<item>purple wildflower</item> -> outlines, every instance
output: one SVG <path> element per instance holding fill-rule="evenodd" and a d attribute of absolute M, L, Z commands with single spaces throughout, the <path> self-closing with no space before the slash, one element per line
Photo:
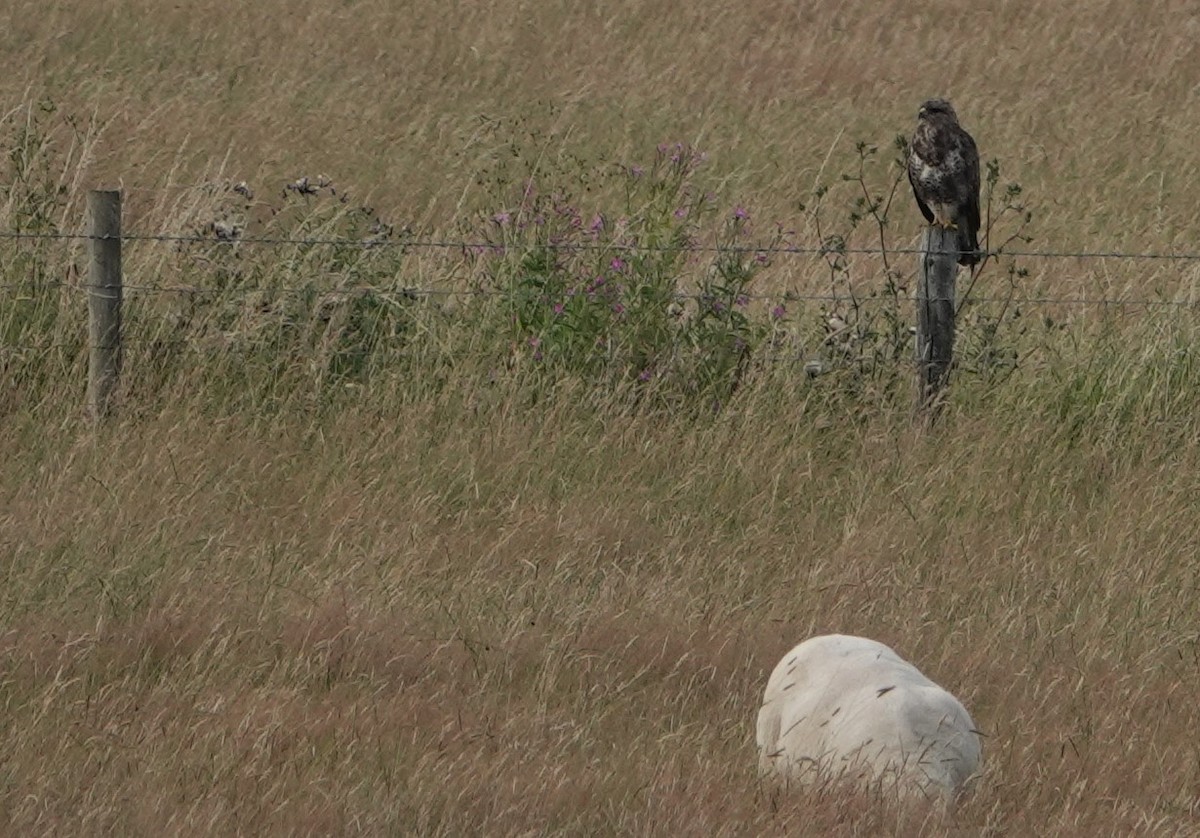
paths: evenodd
<path fill-rule="evenodd" d="M 622 271 L 626 266 L 625 261 L 619 257 L 616 257 L 611 261 L 610 266 L 611 270 L 618 272 Z"/>
<path fill-rule="evenodd" d="M 589 231 L 593 234 L 599 234 L 604 228 L 604 219 L 600 214 L 596 214 L 593 219 L 589 227 Z"/>
<path fill-rule="evenodd" d="M 493 214 L 492 220 L 497 224 L 502 226 L 506 224 L 510 221 L 511 217 L 509 213 L 504 211 Z"/>
<path fill-rule="evenodd" d="M 739 294 L 735 297 L 734 304 L 739 307 L 745 307 L 749 302 L 749 297 L 745 294 Z"/>
<path fill-rule="evenodd" d="M 744 207 L 739 206 L 734 209 L 733 218 L 741 221 L 748 220 L 749 214 Z"/>
<path fill-rule="evenodd" d="M 565 307 L 563 303 L 559 302 L 553 306 L 553 311 L 555 315 L 563 315 Z"/>
<path fill-rule="evenodd" d="M 652 371 L 648 368 L 640 372 L 638 376 L 638 380 L 642 382 L 646 382 L 650 380 L 652 376 Z"/>
<path fill-rule="evenodd" d="M 624 305 L 618 302 L 612 305 L 612 310 L 615 314 L 620 315 L 625 314 L 625 309 Z"/>
<path fill-rule="evenodd" d="M 779 304 L 772 309 L 771 314 L 772 318 L 777 320 L 783 318 L 786 313 L 786 309 L 783 304 Z"/>
<path fill-rule="evenodd" d="M 635 165 L 629 168 L 629 173 L 632 177 L 637 178 L 641 178 L 645 173 L 645 169 L 641 166 Z"/>
<path fill-rule="evenodd" d="M 539 347 L 541 342 L 538 337 L 530 337 L 528 341 L 528 345 L 533 348 Z"/>
<path fill-rule="evenodd" d="M 681 219 L 687 216 L 687 209 L 684 207 L 680 207 L 675 210 L 673 214 L 676 219 Z"/>

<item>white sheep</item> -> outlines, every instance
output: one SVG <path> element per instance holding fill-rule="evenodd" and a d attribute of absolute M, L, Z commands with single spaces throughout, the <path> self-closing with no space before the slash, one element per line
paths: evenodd
<path fill-rule="evenodd" d="M 935 797 L 950 804 L 982 767 L 979 737 L 971 717 L 961 703 L 888 647 L 871 639 L 842 635 L 812 637 L 792 649 L 775 668 L 768 681 L 756 726 L 760 770 L 807 782 L 823 777 L 850 780 L 865 786 L 891 788 L 903 796 Z"/>

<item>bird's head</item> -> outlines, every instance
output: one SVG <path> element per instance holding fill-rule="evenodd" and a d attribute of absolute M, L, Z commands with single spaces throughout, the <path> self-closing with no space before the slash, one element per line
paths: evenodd
<path fill-rule="evenodd" d="M 934 98 L 925 101 L 920 107 L 918 114 L 918 118 L 922 120 L 942 116 L 947 116 L 952 120 L 957 122 L 957 115 L 952 105 L 948 100 L 941 98 Z"/>

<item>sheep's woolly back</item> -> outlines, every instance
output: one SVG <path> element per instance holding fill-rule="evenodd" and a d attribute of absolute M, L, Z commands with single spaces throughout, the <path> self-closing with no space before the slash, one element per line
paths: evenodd
<path fill-rule="evenodd" d="M 769 678 L 756 726 L 760 769 L 804 781 L 836 777 L 898 790 L 903 795 L 938 796 L 950 802 L 981 767 L 980 743 L 971 717 L 959 701 L 888 647 L 871 639 L 842 635 L 829 635 L 807 639 L 784 656 Z"/>

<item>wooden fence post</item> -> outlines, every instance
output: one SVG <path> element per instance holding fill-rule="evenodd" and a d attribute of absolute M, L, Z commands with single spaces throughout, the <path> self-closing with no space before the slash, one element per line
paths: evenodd
<path fill-rule="evenodd" d="M 930 419 L 936 418 L 942 403 L 940 396 L 949 376 L 952 361 L 955 332 L 955 282 L 957 270 L 958 246 L 956 231 L 930 225 L 924 230 L 918 259 L 916 356 L 917 374 L 917 405 L 919 413 L 926 413 Z"/>
<path fill-rule="evenodd" d="M 104 420 L 112 411 L 112 397 L 119 380 L 121 361 L 122 270 L 121 241 L 121 193 L 115 190 L 92 190 L 88 196 L 88 206 L 91 218 L 89 279 L 87 285 L 89 308 L 89 367 L 88 400 L 90 412 L 96 421 Z"/>

